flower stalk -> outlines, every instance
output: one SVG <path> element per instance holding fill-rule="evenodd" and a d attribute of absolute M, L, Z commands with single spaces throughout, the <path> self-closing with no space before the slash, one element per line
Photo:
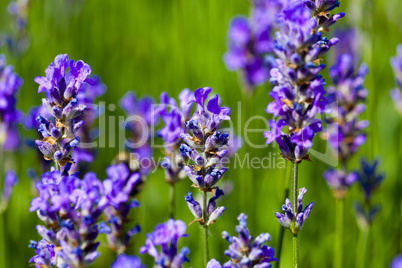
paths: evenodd
<path fill-rule="evenodd" d="M 207 203 L 207 192 L 205 191 L 203 191 L 203 219 L 205 224 L 203 226 L 203 232 L 204 250 L 204 263 L 205 265 L 208 263 L 209 259 L 209 248 L 208 229 L 208 225 L 206 224 L 208 220 Z"/>

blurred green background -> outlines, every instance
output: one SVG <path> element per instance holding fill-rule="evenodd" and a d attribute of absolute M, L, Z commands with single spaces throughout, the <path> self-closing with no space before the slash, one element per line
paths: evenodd
<path fill-rule="evenodd" d="M 15 71 L 25 80 L 18 97 L 18 108 L 26 113 L 30 107 L 42 103 L 33 77 L 44 75 L 44 70 L 57 54 L 67 53 L 71 59 L 82 59 L 92 67 L 92 72 L 99 75 L 108 88 L 101 100 L 116 104 L 127 90 L 135 90 L 138 97 L 148 94 L 157 99 L 162 91 L 166 91 L 174 97 L 184 88 L 212 87 L 215 93 L 220 93 L 222 103 L 232 109 L 232 118 L 236 133 L 244 137 L 245 113 L 266 118 L 252 121 L 249 127 L 264 129 L 269 116 L 264 111 L 269 100 L 270 85 L 259 86 L 252 98 L 246 100 L 238 83 L 237 74 L 226 70 L 222 57 L 226 49 L 226 33 L 230 19 L 237 14 L 248 15 L 250 4 L 247 0 L 121 0 L 117 1 L 73 0 L 32 0 L 29 8 L 28 33 L 31 42 L 27 51 L 19 57 L 13 57 L 6 48 L 0 48 L 0 53 L 6 54 L 8 63 L 15 65 Z M 381 204 L 382 208 L 369 234 L 366 267 L 387 267 L 395 254 L 402 253 L 401 242 L 402 140 L 401 136 L 402 120 L 394 108 L 388 92 L 395 85 L 389 59 L 395 53 L 396 45 L 402 42 L 402 2 L 398 0 L 361 0 L 357 1 L 342 1 L 340 10 L 346 12 L 346 16 L 336 27 L 355 26 L 362 36 L 360 47 L 362 61 L 367 63 L 370 71 L 365 84 L 369 91 L 368 106 L 362 117 L 369 120 L 368 139 L 350 163 L 350 168 L 358 168 L 358 159 L 363 155 L 370 160 L 378 156 L 381 160 L 380 168 L 386 175 L 386 179 L 374 196 L 374 203 Z M 285 183 L 285 169 L 259 169 L 232 167 L 223 179 L 234 183 L 234 190 L 219 203 L 227 208 L 221 219 L 210 228 L 211 257 L 223 262 L 227 261 L 224 251 L 229 245 L 221 237 L 221 231 L 226 230 L 233 236 L 237 215 L 243 212 L 249 215 L 248 222 L 251 234 L 255 236 L 262 232 L 269 232 L 272 236 L 271 246 L 276 249 L 280 227 L 274 215 L 283 203 L 283 187 Z M 300 257 L 302 267 L 332 267 L 334 236 L 335 201 L 321 175 L 328 166 L 314 158 L 312 163 L 304 162 L 299 168 L 300 187 L 305 187 L 309 190 L 304 202 L 314 202 L 314 208 L 300 235 L 301 242 Z M 35 253 L 28 247 L 29 239 L 40 240 L 34 226 L 40 223 L 35 213 L 29 213 L 28 208 L 33 195 L 31 183 L 26 174 L 26 168 L 37 166 L 37 154 L 27 147 L 17 153 L 7 155 L 7 166 L 16 168 L 21 182 L 15 187 L 5 218 L 5 234 L 0 240 L 6 248 L 1 250 L 0 258 L 6 258 L 6 267 L 29 267 L 28 261 Z M 139 247 L 144 244 L 146 233 L 152 231 L 157 223 L 166 221 L 168 217 L 168 189 L 162 170 L 151 174 L 139 198 L 141 206 L 132 217 L 142 226 L 142 232 L 133 238 L 133 246 L 127 253 L 138 255 Z M 347 196 L 345 208 L 344 267 L 354 267 L 356 256 L 362 252 L 357 246 L 359 232 L 351 203 L 363 197 L 355 184 Z M 190 263 L 184 267 L 202 267 L 202 229 L 195 224 L 188 227 L 189 238 L 182 239 L 181 245 L 190 247 Z M 190 223 L 193 219 L 183 198 L 187 190 L 194 190 L 187 179 L 178 185 L 176 192 L 176 218 Z M 117 152 L 117 148 L 101 148 L 92 168 L 101 180 L 105 177 L 105 169 Z M 279 151 L 273 147 L 255 148 L 247 143 L 239 152 L 240 157 L 249 152 L 250 158 L 268 156 Z M 12 22 L 6 11 L 8 0 L 0 0 L 0 32 L 9 32 Z M 92 267 L 109 267 L 115 256 L 106 246 L 100 246 L 101 255 Z M 291 235 L 286 231 L 281 266 L 290 267 L 292 258 Z M 252 144 L 263 145 L 266 141 L 260 132 L 249 134 Z M 317 136 L 314 148 L 323 152 L 325 145 Z M 114 111 L 106 111 L 107 116 L 123 115 L 121 108 Z M 147 256 L 142 256 L 143 261 L 151 268 L 152 259 Z M 23 134 L 33 137 L 36 133 L 20 128 Z M 240 113 L 237 105 L 240 100 L 242 107 Z M 322 72 L 327 77 L 327 68 Z"/>

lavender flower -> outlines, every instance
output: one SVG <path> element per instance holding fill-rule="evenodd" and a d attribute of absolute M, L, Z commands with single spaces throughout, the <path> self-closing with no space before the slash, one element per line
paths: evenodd
<path fill-rule="evenodd" d="M 339 13 L 329 16 L 331 11 L 335 8 L 340 6 L 339 0 L 303 0 L 303 2 L 307 8 L 314 12 L 314 18 L 316 22 L 314 29 L 314 31 L 321 32 L 319 31 L 329 32 L 329 27 L 336 23 L 339 19 L 344 17 L 346 15 L 343 13 Z"/>
<path fill-rule="evenodd" d="M 34 263 L 35 267 L 35 268 L 52 267 L 53 267 L 55 260 L 55 246 L 52 244 L 50 244 L 43 239 L 38 242 L 32 240 L 29 246 L 29 247 L 35 249 L 35 251 L 36 255 L 29 260 L 29 263 Z M 67 265 L 66 268 L 70 268 L 72 266 Z"/>
<path fill-rule="evenodd" d="M 130 131 L 131 136 L 129 148 L 139 161 L 143 159 L 150 159 L 152 155 L 152 149 L 149 144 L 151 136 L 151 127 L 156 123 L 156 115 L 152 109 L 154 104 L 153 98 L 148 97 L 144 97 L 138 100 L 133 92 L 130 91 L 121 99 L 120 104 L 121 108 L 126 112 L 130 119 L 126 127 Z M 141 173 L 145 175 L 149 173 L 153 165 L 140 165 Z"/>
<path fill-rule="evenodd" d="M 221 179 L 226 170 L 220 163 L 223 157 L 227 154 L 227 150 L 223 149 L 228 145 L 229 135 L 227 134 L 218 132 L 218 126 L 222 120 L 229 120 L 230 109 L 226 107 L 219 107 L 218 100 L 218 95 L 216 95 L 207 102 L 207 111 L 205 108 L 205 102 L 212 88 L 200 88 L 195 91 L 194 95 L 197 109 L 192 119 L 186 122 L 186 127 L 191 133 L 184 133 L 180 135 L 186 143 L 181 145 L 180 152 L 186 155 L 194 163 L 193 165 L 187 164 L 184 168 L 194 187 L 205 193 L 213 191 L 217 182 Z M 207 224 L 212 223 L 216 220 L 214 215 L 213 221 L 211 221 L 212 213 L 206 213 L 206 196 L 204 196 L 203 221 L 198 221 L 202 224 Z M 223 207 L 217 212 L 216 216 L 220 216 L 224 209 Z M 208 214 L 211 217 L 208 219 Z"/>
<path fill-rule="evenodd" d="M 100 232 L 110 232 L 110 229 L 104 224 L 98 221 L 101 214 L 108 204 L 107 200 L 103 195 L 103 189 L 102 184 L 96 177 L 95 173 L 89 173 L 85 175 L 83 180 L 78 179 L 75 175 L 63 176 L 59 171 L 53 170 L 50 172 L 44 173 L 41 178 L 42 181 L 37 183 L 36 187 L 40 195 L 31 201 L 30 212 L 36 211 L 40 219 L 45 223 L 46 227 L 39 225 L 35 228 L 44 240 L 39 249 L 35 247 L 39 256 L 39 261 L 44 260 L 43 256 L 48 248 L 50 256 L 55 255 L 54 261 L 50 258 L 46 258 L 46 262 L 51 262 L 58 267 L 64 267 L 61 265 L 69 265 L 72 267 L 85 267 L 92 263 L 100 255 L 96 250 L 99 244 L 96 240 Z M 56 253 L 52 253 L 50 249 L 57 248 L 59 249 Z M 30 261 L 37 263 L 38 257 L 34 257 Z"/>
<path fill-rule="evenodd" d="M 319 58 L 328 52 L 330 48 L 339 41 L 335 38 L 329 40 L 321 35 L 320 30 L 316 29 L 317 23 L 311 17 L 309 10 L 299 1 L 291 1 L 277 15 L 278 24 L 280 31 L 276 33 L 274 51 L 278 57 L 275 62 L 276 68 L 271 69 L 271 77 L 270 81 L 276 85 L 269 95 L 275 100 L 267 106 L 266 112 L 280 118 L 277 122 L 270 119 L 269 124 L 271 130 L 264 133 L 268 144 L 275 140 L 278 144 L 284 158 L 295 163 L 299 163 L 303 160 L 309 160 L 308 151 L 311 147 L 313 138 L 317 132 L 322 130 L 321 120 L 315 119 L 316 113 L 322 113 L 326 110 L 327 101 L 325 97 L 324 81 L 318 73 L 324 68 L 324 64 L 319 64 Z M 289 126 L 289 133 L 287 134 L 281 131 L 285 126 Z"/>
<path fill-rule="evenodd" d="M 139 257 L 135 256 L 129 256 L 124 254 L 120 254 L 120 256 L 119 254 L 113 263 L 112 262 L 111 268 L 145 268 L 146 266 L 141 264 L 141 261 Z"/>
<path fill-rule="evenodd" d="M 238 267 L 245 267 L 243 268 L 252 267 L 260 268 L 265 267 L 269 268 L 273 266 L 269 263 L 271 262 L 279 260 L 274 257 L 275 253 L 273 248 L 263 244 L 271 240 L 271 236 L 267 233 L 263 233 L 256 237 L 253 242 L 253 237 L 249 233 L 246 223 L 247 216 L 243 213 L 236 218 L 239 220 L 239 225 L 235 227 L 239 237 L 231 237 L 226 231 L 222 232 L 222 237 L 230 243 L 229 249 L 225 251 L 225 255 L 232 259 L 222 266 L 227 268 Z M 222 267 L 217 261 L 211 260 L 206 267 Z"/>
<path fill-rule="evenodd" d="M 333 114 L 326 120 L 328 125 L 326 136 L 333 151 L 342 164 L 342 171 L 336 171 L 331 169 L 324 173 L 324 177 L 332 190 L 336 198 L 343 198 L 351 184 L 357 180 L 357 176 L 356 172 L 347 173 L 347 161 L 355 154 L 357 150 L 366 140 L 366 133 L 362 130 L 369 125 L 367 120 L 359 121 L 357 117 L 364 111 L 365 106 L 362 102 L 366 101 L 367 91 L 363 86 L 364 78 L 367 73 L 367 69 L 366 65 L 362 64 L 356 73 L 354 66 L 353 56 L 345 54 L 346 55 L 339 55 L 335 64 L 330 69 L 330 75 L 333 82 L 332 86 L 328 87 L 328 98 L 330 102 L 329 107 Z"/>
<path fill-rule="evenodd" d="M 155 266 L 161 268 L 180 268 L 187 261 L 189 261 L 186 256 L 189 252 L 189 248 L 183 247 L 178 253 L 177 244 L 179 238 L 189 236 L 185 233 L 186 227 L 185 223 L 179 220 L 175 221 L 172 218 L 165 223 L 163 224 L 158 224 L 155 228 L 154 232 L 147 234 L 147 238 L 144 246 L 140 250 L 140 254 L 148 253 L 150 255 L 155 259 Z M 155 247 L 161 245 L 161 249 L 159 253 Z"/>
<path fill-rule="evenodd" d="M 402 254 L 398 254 L 400 255 L 395 256 L 392 261 L 390 265 L 390 268 L 402 268 Z"/>
<path fill-rule="evenodd" d="M 397 48 L 397 55 L 391 58 L 391 61 L 390 61 L 394 71 L 397 88 L 395 88 L 390 92 L 391 96 L 394 101 L 395 106 L 398 112 L 402 115 L 402 44 L 399 44 Z"/>
<path fill-rule="evenodd" d="M 212 259 L 207 263 L 207 267 L 205 268 L 222 268 L 222 266 L 217 260 L 213 259 Z"/>
<path fill-rule="evenodd" d="M 0 201 L 0 214 L 5 210 L 9 201 L 9 197 L 10 198 L 13 186 L 18 182 L 18 180 L 17 176 L 13 170 L 10 170 L 6 172 L 4 182 L 2 195 Z"/>
<path fill-rule="evenodd" d="M 304 194 L 308 191 L 304 188 L 299 189 L 299 194 L 297 198 L 297 206 L 295 210 L 293 210 L 293 206 L 288 198 L 285 200 L 285 204 L 281 208 L 284 213 L 285 214 L 275 213 L 275 215 L 280 223 L 283 227 L 290 230 L 293 235 L 297 235 L 307 218 L 309 217 L 313 204 L 312 202 L 303 209 L 302 198 L 303 200 Z"/>
<path fill-rule="evenodd" d="M 46 98 L 42 99 L 43 105 L 51 115 L 51 120 L 39 115 L 36 120 L 40 123 L 39 130 L 43 136 L 43 140 L 37 140 L 36 143 L 39 149 L 43 154 L 45 159 L 54 161 L 57 167 L 62 165 L 67 172 L 73 162 L 71 156 L 72 150 L 79 144 L 80 140 L 76 133 L 85 122 L 79 119 L 86 109 L 85 105 L 79 103 L 77 96 L 79 92 L 85 83 L 90 81 L 88 78 L 91 72 L 90 66 L 81 61 L 69 60 L 67 54 L 56 56 L 54 64 L 52 62 L 46 70 L 46 77 L 36 77 L 35 82 L 39 84 L 39 93 L 45 91 Z M 65 73 L 68 67 L 70 72 Z"/>
<path fill-rule="evenodd" d="M 384 174 L 378 174 L 377 169 L 379 162 L 376 158 L 370 165 L 365 159 L 361 159 L 361 170 L 358 174 L 358 182 L 364 194 L 364 203 L 357 201 L 354 204 L 355 211 L 358 223 L 361 228 L 364 229 L 368 228 L 373 222 L 380 209 L 380 205 L 372 205 L 371 202 L 373 192 L 378 188 L 385 177 Z"/>
<path fill-rule="evenodd" d="M 131 237 L 140 231 L 140 226 L 136 225 L 132 227 L 128 227 L 130 222 L 129 214 L 132 209 L 138 207 L 139 203 L 134 199 L 129 198 L 135 194 L 135 187 L 142 181 L 139 172 L 131 173 L 127 166 L 122 163 L 116 165 L 112 165 L 107 168 L 107 172 L 108 178 L 104 180 L 103 184 L 104 190 L 104 194 L 110 205 L 104 210 L 107 220 L 111 227 L 111 233 L 107 235 L 108 242 L 110 247 L 119 254 L 125 252 L 130 243 Z"/>
<path fill-rule="evenodd" d="M 16 126 L 21 121 L 22 117 L 22 113 L 16 109 L 16 94 L 18 90 L 22 85 L 23 81 L 17 74 L 13 72 L 13 67 L 10 65 L 6 65 L 6 60 L 4 55 L 0 55 L 0 146 L 0 150 L 15 150 L 19 143 L 19 137 L 18 132 Z"/>
<path fill-rule="evenodd" d="M 228 52 L 225 53 L 224 60 L 226 65 L 229 70 L 239 70 L 241 74 L 241 78 L 247 91 L 252 91 L 254 87 L 267 81 L 270 78 L 269 71 L 271 64 L 269 56 L 273 51 L 273 42 L 271 34 L 275 26 L 274 16 L 281 6 L 280 1 L 274 0 L 254 0 L 250 18 L 240 17 L 240 16 L 233 18 L 230 24 L 228 32 Z"/>
<path fill-rule="evenodd" d="M 192 100 L 194 100 L 194 94 L 188 89 L 184 89 L 179 95 L 179 106 L 176 102 L 174 98 L 169 98 L 168 94 L 164 92 L 161 94 L 160 99 L 161 103 L 157 111 L 164 123 L 164 127 L 158 132 L 158 136 L 160 136 L 164 143 L 164 153 L 166 156 L 161 166 L 165 169 L 165 178 L 168 183 L 172 185 L 186 176 L 186 172 L 183 170 L 184 162 L 187 158 L 185 154 L 178 152 L 179 147 L 183 141 L 181 135 L 184 131 L 185 127 L 185 122 L 191 118 L 190 114 L 192 106 Z"/>

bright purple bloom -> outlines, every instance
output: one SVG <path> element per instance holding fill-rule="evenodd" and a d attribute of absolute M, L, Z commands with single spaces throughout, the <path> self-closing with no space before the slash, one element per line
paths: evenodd
<path fill-rule="evenodd" d="M 303 0 L 303 2 L 307 8 L 314 12 L 316 22 L 315 31 L 329 31 L 329 27 L 336 23 L 339 19 L 344 17 L 346 15 L 343 13 L 338 13 L 330 16 L 329 12 L 335 8 L 340 6 L 339 0 Z"/>
<path fill-rule="evenodd" d="M 15 150 L 19 143 L 19 136 L 17 128 L 17 124 L 21 121 L 22 117 L 22 113 L 16 109 L 16 96 L 17 92 L 22 85 L 23 81 L 17 74 L 13 72 L 13 67 L 10 65 L 6 65 L 6 60 L 4 55 L 0 55 L 0 145 L 3 149 L 8 150 Z"/>
<path fill-rule="evenodd" d="M 135 256 L 130 256 L 123 254 L 119 254 L 121 255 L 118 255 L 113 263 L 112 262 L 111 268 L 145 268 L 146 266 L 141 264 L 141 261 L 139 257 Z"/>
<path fill-rule="evenodd" d="M 268 104 L 266 112 L 279 118 L 278 123 L 270 122 L 271 131 L 266 131 L 267 144 L 275 140 L 278 144 L 284 158 L 290 161 L 299 163 L 303 160 L 309 160 L 308 151 L 311 147 L 314 135 L 322 130 L 322 123 L 314 117 L 326 111 L 327 100 L 325 96 L 324 82 L 319 73 L 325 66 L 318 63 L 320 58 L 328 52 L 330 48 L 339 41 L 335 38 L 329 40 L 322 36 L 321 32 L 316 28 L 316 22 L 311 19 L 311 13 L 301 1 L 289 1 L 277 15 L 277 23 L 280 30 L 276 34 L 274 51 L 278 57 L 275 62 L 276 67 L 271 69 L 271 83 L 277 84 L 269 94 L 274 101 Z M 289 126 L 289 134 L 283 133 L 281 128 Z"/>
<path fill-rule="evenodd" d="M 275 213 L 275 215 L 280 223 L 284 228 L 288 229 L 295 235 L 300 231 L 304 223 L 309 216 L 313 206 L 312 202 L 308 204 L 304 209 L 303 206 L 302 201 L 304 194 L 308 191 L 304 188 L 299 189 L 299 194 L 297 198 L 297 205 L 294 210 L 292 204 L 288 198 L 286 198 L 285 203 L 281 208 L 284 213 L 285 214 Z"/>
<path fill-rule="evenodd" d="M 45 92 L 47 98 L 42 99 L 43 104 L 50 116 L 47 118 L 39 114 L 36 120 L 40 123 L 38 131 L 43 135 L 43 140 L 37 140 L 36 144 L 46 160 L 51 160 L 63 167 L 67 172 L 73 162 L 71 155 L 74 148 L 78 146 L 80 140 L 76 133 L 84 123 L 81 117 L 87 109 L 87 105 L 81 104 L 77 96 L 86 82 L 93 83 L 88 78 L 91 72 L 90 66 L 82 61 L 69 60 L 67 54 L 62 55 L 58 55 L 45 71 L 47 77 L 36 77 L 35 82 L 39 84 L 38 92 Z"/>
<path fill-rule="evenodd" d="M 189 261 L 186 255 L 190 252 L 187 247 L 183 247 L 179 252 L 177 247 L 178 241 L 181 237 L 186 237 L 189 235 L 185 234 L 186 224 L 180 220 L 174 221 L 173 219 L 169 219 L 166 223 L 162 224 L 158 224 L 155 228 L 154 232 L 147 234 L 147 238 L 144 246 L 140 250 L 140 254 L 144 254 L 147 253 L 152 256 L 155 260 L 154 264 L 158 267 L 164 268 L 175 267 L 180 268 L 187 261 Z M 161 246 L 160 252 L 157 250 L 156 246 Z"/>
<path fill-rule="evenodd" d="M 33 265 L 37 268 L 49 267 L 53 267 L 55 258 L 55 249 L 54 251 L 55 246 L 52 244 L 50 244 L 43 239 L 38 242 L 31 240 L 29 247 L 35 249 L 35 251 L 36 255 L 29 260 L 29 263 L 33 263 Z M 71 266 L 67 264 L 66 268 L 71 268 Z"/>
<path fill-rule="evenodd" d="M 402 115 L 402 44 L 399 44 L 397 48 L 397 55 L 393 57 L 392 57 L 390 61 L 395 75 L 395 79 L 397 87 L 393 89 L 390 93 L 392 98 L 394 101 L 395 106 L 398 112 Z"/>
<path fill-rule="evenodd" d="M 237 237 L 231 237 L 226 231 L 222 232 L 222 237 L 230 243 L 229 249 L 225 251 L 225 255 L 232 259 L 222 266 L 227 268 L 238 267 L 243 267 L 247 268 L 256 267 L 262 268 L 265 267 L 270 268 L 272 266 L 271 262 L 279 260 L 274 257 L 275 253 L 274 249 L 264 244 L 272 239 L 269 233 L 263 233 L 257 236 L 253 242 L 253 238 L 250 234 L 246 222 L 247 216 L 243 213 L 236 218 L 239 220 L 239 224 L 235 229 L 238 235 Z M 206 267 L 222 267 L 217 261 L 211 260 Z"/>
<path fill-rule="evenodd" d="M 111 228 L 111 233 L 107 235 L 108 242 L 110 247 L 119 254 L 123 253 L 129 245 L 132 236 L 140 232 L 140 225 L 129 226 L 131 222 L 129 213 L 135 208 L 139 206 L 138 200 L 130 198 L 136 193 L 136 187 L 141 184 L 141 178 L 140 173 L 136 172 L 132 173 L 125 164 L 121 163 L 116 165 L 110 165 L 107 169 L 107 174 L 108 178 L 103 181 L 104 195 L 110 205 L 104 211 L 108 222 Z"/>
<path fill-rule="evenodd" d="M 217 260 L 213 259 L 212 259 L 207 263 L 207 267 L 205 268 L 222 268 L 222 266 Z"/>
<path fill-rule="evenodd" d="M 333 191 L 335 197 L 338 198 L 343 198 L 345 195 L 348 189 L 352 184 L 358 180 L 358 174 L 359 173 L 355 172 L 348 173 L 342 170 L 337 170 L 331 168 L 324 172 L 323 176 L 329 186 Z"/>
<path fill-rule="evenodd" d="M 111 231 L 104 223 L 99 223 L 99 219 L 103 211 L 108 205 L 108 201 L 103 195 L 103 186 L 94 173 L 87 173 L 82 181 L 74 175 L 66 176 L 55 170 L 43 174 L 40 182 L 35 185 L 40 195 L 31 201 L 30 211 L 36 211 L 39 218 L 44 222 L 47 227 L 40 225 L 36 227 L 37 231 L 48 244 L 61 249 L 56 254 L 57 266 L 68 265 L 75 267 L 87 266 L 92 263 L 97 258 L 99 254 L 96 250 L 99 244 L 97 241 L 98 233 Z"/>
<path fill-rule="evenodd" d="M 395 256 L 390 265 L 390 268 L 402 268 L 402 254 L 398 254 L 400 255 Z"/>

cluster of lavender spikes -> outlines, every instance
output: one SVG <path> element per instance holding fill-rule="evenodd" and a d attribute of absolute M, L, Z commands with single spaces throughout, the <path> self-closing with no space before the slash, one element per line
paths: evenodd
<path fill-rule="evenodd" d="M 391 58 L 391 63 L 395 75 L 395 79 L 397 87 L 393 89 L 390 93 L 393 100 L 396 108 L 398 112 L 402 115 L 402 44 L 399 44 L 397 48 L 397 54 L 396 56 Z"/>
<path fill-rule="evenodd" d="M 249 18 L 238 16 L 232 19 L 228 32 L 228 51 L 224 56 L 224 60 L 226 65 L 229 70 L 239 70 L 241 80 L 244 85 L 244 89 L 248 92 L 252 91 L 256 86 L 265 82 L 269 79 L 269 70 L 271 67 L 271 57 L 270 56 L 273 52 L 273 42 L 271 34 L 275 27 L 275 15 L 280 9 L 281 5 L 281 1 L 277 0 L 253 0 L 251 13 Z"/>
<path fill-rule="evenodd" d="M 219 268 L 223 267 L 230 268 L 234 267 L 249 268 L 253 267 L 256 268 L 269 268 L 273 265 L 269 263 L 271 262 L 279 260 L 274 257 L 275 253 L 274 249 L 264 244 L 272 239 L 269 233 L 262 233 L 253 240 L 246 223 L 247 216 L 243 213 L 236 218 L 239 220 L 239 224 L 235 229 L 238 234 L 238 237 L 231 237 L 226 231 L 222 232 L 222 237 L 230 243 L 229 249 L 225 251 L 225 255 L 229 257 L 231 260 L 227 262 L 222 266 L 219 262 L 213 259 L 208 262 L 207 268 Z"/>
<path fill-rule="evenodd" d="M 39 93 L 45 92 L 46 98 L 41 99 L 44 106 L 52 117 L 48 119 L 43 116 L 39 115 L 36 120 L 40 123 L 39 130 L 43 137 L 42 141 L 37 139 L 36 143 L 39 149 L 43 153 L 45 160 L 50 160 L 55 162 L 56 168 L 63 167 L 66 173 L 74 162 L 71 156 L 72 150 L 81 142 L 76 133 L 85 122 L 79 119 L 86 109 L 85 105 L 79 103 L 77 96 L 79 91 L 86 82 L 91 82 L 88 78 L 91 72 L 90 66 L 82 61 L 69 60 L 67 54 L 56 56 L 54 63 L 51 63 L 45 72 L 47 77 L 36 77 L 35 82 L 39 84 Z M 70 68 L 67 74 L 67 68 Z"/>
<path fill-rule="evenodd" d="M 357 73 L 354 68 L 353 56 L 345 54 L 338 56 L 336 63 L 330 69 L 330 75 L 333 82 L 332 86 L 328 87 L 328 98 L 330 102 L 329 107 L 335 114 L 327 119 L 328 126 L 327 131 L 327 136 L 329 143 L 342 166 L 341 170 L 329 169 L 323 175 L 336 198 L 343 198 L 351 184 L 355 182 L 358 176 L 356 172 L 348 172 L 347 167 L 347 162 L 350 158 L 366 140 L 366 134 L 362 131 L 368 125 L 368 121 L 359 121 L 358 116 L 365 110 L 365 106 L 362 102 L 366 101 L 367 91 L 363 85 L 365 75 L 367 74 L 367 68 L 365 64 L 361 65 Z"/>
<path fill-rule="evenodd" d="M 46 227 L 39 225 L 36 228 L 42 239 L 39 243 L 32 241 L 30 246 L 36 249 L 36 255 L 29 261 L 34 263 L 38 267 L 86 267 L 94 261 L 100 254 L 96 250 L 99 244 L 96 240 L 99 233 L 106 233 L 110 232 L 110 228 L 104 223 L 98 223 L 103 210 L 108 206 L 108 202 L 106 198 L 103 194 L 103 186 L 94 173 L 87 173 L 82 180 L 74 175 L 65 176 L 55 169 L 42 175 L 42 181 L 37 183 L 36 187 L 40 195 L 31 201 L 30 212 L 36 211 L 39 218 L 45 223 Z"/>

